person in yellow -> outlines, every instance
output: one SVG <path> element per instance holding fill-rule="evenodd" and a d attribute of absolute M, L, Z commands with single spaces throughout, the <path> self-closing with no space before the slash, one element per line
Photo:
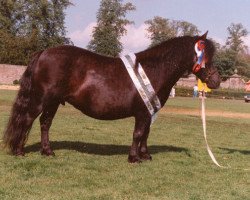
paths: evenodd
<path fill-rule="evenodd" d="M 203 83 L 199 78 L 198 81 L 198 89 L 200 96 L 203 90 L 204 91 L 206 95 L 207 92 L 211 92 L 211 89 L 207 87 L 206 83 Z"/>

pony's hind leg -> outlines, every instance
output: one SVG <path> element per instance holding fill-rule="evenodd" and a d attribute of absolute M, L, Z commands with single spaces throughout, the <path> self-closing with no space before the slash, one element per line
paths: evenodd
<path fill-rule="evenodd" d="M 49 155 L 54 155 L 54 153 L 51 148 L 50 146 L 49 139 L 49 130 L 51 126 L 52 122 L 53 119 L 56 113 L 59 106 L 59 103 L 55 103 L 55 101 L 53 104 L 46 106 L 43 110 L 42 114 L 40 118 L 41 134 L 41 154 L 44 155 L 51 156 Z"/>
<path fill-rule="evenodd" d="M 149 132 L 150 126 L 150 118 L 146 118 L 136 117 L 135 122 L 135 128 L 133 134 L 133 141 L 130 150 L 128 158 L 128 162 L 132 163 L 141 162 L 143 158 L 145 161 L 145 156 L 141 157 L 140 158 L 142 152 L 140 151 L 143 151 L 143 153 L 148 154 L 147 149 L 142 148 L 138 145 L 142 144 L 140 143 L 145 140 L 142 139 L 148 138 L 147 137 Z M 142 143 L 143 144 L 145 144 L 146 143 Z"/>

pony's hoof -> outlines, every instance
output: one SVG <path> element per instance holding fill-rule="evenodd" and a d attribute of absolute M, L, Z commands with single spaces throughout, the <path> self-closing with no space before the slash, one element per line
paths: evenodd
<path fill-rule="evenodd" d="M 140 163 L 143 161 L 139 158 L 141 157 L 135 156 L 133 156 L 129 155 L 128 158 L 128 162 L 131 163 Z"/>
<path fill-rule="evenodd" d="M 143 160 L 147 160 L 151 161 L 152 160 L 152 156 L 148 153 L 140 153 L 140 159 Z"/>
<path fill-rule="evenodd" d="M 43 149 L 39 152 L 41 152 L 41 155 L 50 156 L 55 156 L 55 153 L 50 149 Z"/>
<path fill-rule="evenodd" d="M 26 154 L 22 151 L 18 151 L 13 155 L 20 157 L 24 156 Z"/>

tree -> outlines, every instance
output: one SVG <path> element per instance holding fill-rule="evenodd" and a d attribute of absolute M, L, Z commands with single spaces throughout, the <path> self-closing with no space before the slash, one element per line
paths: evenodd
<path fill-rule="evenodd" d="M 186 21 L 171 20 L 157 16 L 150 20 L 145 21 L 145 22 L 148 26 L 147 30 L 149 34 L 148 36 L 151 40 L 151 42 L 150 47 L 154 46 L 162 42 L 174 37 L 187 35 L 192 36 L 197 35 L 199 32 L 197 26 L 193 25 L 193 24 Z"/>
<path fill-rule="evenodd" d="M 97 53 L 108 56 L 117 57 L 121 52 L 123 48 L 120 40 L 123 35 L 126 34 L 126 25 L 133 23 L 125 18 L 128 11 L 132 11 L 135 10 L 135 6 L 130 3 L 122 4 L 122 0 L 102 0 L 99 9 L 97 13 L 97 25 L 93 31 L 93 39 L 89 43 L 87 47 L 90 50 Z"/>
<path fill-rule="evenodd" d="M 32 0 L 28 0 L 26 3 L 26 8 L 28 16 L 25 29 L 27 30 L 26 34 L 31 34 L 35 32 L 39 35 L 37 35 L 39 42 L 38 49 L 44 49 L 49 47 L 58 45 L 63 44 L 69 44 L 70 42 L 69 38 L 66 38 L 66 30 L 64 25 L 65 15 L 64 11 L 67 7 L 71 5 L 70 0 L 49 0 L 51 1 L 45 0 L 38 1 Z"/>
<path fill-rule="evenodd" d="M 233 23 L 227 28 L 229 35 L 227 39 L 226 44 L 231 50 L 235 51 L 236 54 L 238 54 L 246 49 L 246 46 L 244 44 L 243 38 L 247 36 L 248 32 L 247 29 L 245 29 L 241 23 L 235 24 Z"/>
<path fill-rule="evenodd" d="M 20 1 L 14 0 L 1 0 L 0 3 L 0 29 L 1 31 L 5 31 L 9 33 L 14 35 L 18 33 L 19 33 L 20 27 L 22 26 L 21 23 L 24 19 L 25 18 L 25 14 L 22 11 L 22 6 L 25 1 L 26 0 L 18 0 Z"/>
<path fill-rule="evenodd" d="M 227 39 L 226 44 L 227 45 L 222 48 L 218 49 L 214 60 L 214 64 L 218 67 L 220 73 L 224 78 L 225 79 L 235 73 L 236 69 L 239 74 L 247 77 L 249 73 L 249 67 L 246 61 L 245 62 L 242 55 L 246 49 L 246 47 L 243 40 L 247 35 L 248 33 L 241 23 L 235 24 L 233 23 L 227 28 L 229 35 Z"/>
<path fill-rule="evenodd" d="M 43 0 L 39 1 L 35 0 L 4 0 L 0 2 L 0 63 L 24 64 L 23 65 L 27 64 L 29 58 L 35 51 L 42 50 L 46 48 L 63 44 L 69 44 L 70 40 L 66 36 L 66 31 L 64 25 L 65 14 L 64 10 L 71 4 L 69 0 Z"/>
<path fill-rule="evenodd" d="M 144 23 L 148 25 L 148 26 L 147 30 L 149 34 L 149 36 L 147 36 L 151 39 L 151 43 L 150 46 L 154 46 L 160 43 L 176 36 L 177 34 L 177 30 L 173 23 L 168 19 L 157 16 L 152 19 L 153 20 L 148 20 Z"/>
<path fill-rule="evenodd" d="M 241 77 L 247 81 L 250 80 L 250 55 L 246 53 L 242 53 L 238 55 L 238 60 L 236 68 L 237 70 L 237 74 L 240 75 L 241 75 Z"/>
<path fill-rule="evenodd" d="M 222 77 L 223 80 L 226 80 L 227 78 L 235 73 L 236 66 L 235 63 L 235 52 L 229 49 L 221 48 L 223 49 L 218 50 L 215 55 L 214 60 L 214 64 L 217 68 L 219 72 Z"/>
<path fill-rule="evenodd" d="M 1 31 L 5 30 L 9 32 L 12 32 L 14 11 L 14 3 L 11 1 L 0 1 L 0 29 Z"/>
<path fill-rule="evenodd" d="M 196 26 L 193 24 L 189 22 L 185 21 L 177 21 L 177 31 L 178 29 L 177 34 L 179 36 L 194 36 L 199 34 L 200 32 L 197 27 L 198 26 Z"/>
<path fill-rule="evenodd" d="M 22 21 L 24 17 L 24 15 L 21 11 L 21 4 L 22 2 L 11 0 L 2 0 L 4 1 L 0 1 L 0 62 L 3 63 L 9 63 L 13 60 L 16 60 L 15 61 L 21 57 L 20 53 L 20 49 L 17 45 L 24 41 L 22 37 L 17 39 L 16 37 L 19 33 L 21 25 L 17 23 Z M 23 44 L 19 46 L 24 48 Z"/>

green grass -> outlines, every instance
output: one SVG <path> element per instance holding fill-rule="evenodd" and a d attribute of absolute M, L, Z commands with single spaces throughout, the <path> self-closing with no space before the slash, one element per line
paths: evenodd
<path fill-rule="evenodd" d="M 250 103 L 245 103 L 244 100 L 231 100 L 219 99 L 207 98 L 206 101 L 206 107 L 211 111 L 219 111 L 226 112 L 245 113 L 250 113 Z M 194 99 L 192 97 L 188 98 L 184 97 L 177 97 L 179 98 L 169 99 L 166 104 L 169 107 L 187 109 L 200 109 L 199 105 L 200 103 L 198 98 Z"/>
<path fill-rule="evenodd" d="M 127 199 L 178 199 L 182 200 L 217 199 L 240 199 L 250 199 L 250 172 L 235 168 L 249 168 L 250 162 L 249 136 L 250 120 L 246 119 L 217 117 L 207 117 L 207 129 L 209 143 L 218 161 L 223 165 L 230 165 L 232 169 L 220 169 L 214 165 L 207 154 L 202 133 L 201 121 L 199 116 L 160 112 L 158 119 L 152 126 L 149 138 L 149 149 L 153 157 L 153 161 L 139 164 L 127 164 L 127 156 L 131 142 L 134 123 L 132 118 L 114 121 L 100 121 L 89 118 L 70 106 L 71 105 L 61 106 L 53 122 L 50 137 L 52 146 L 56 154 L 55 158 L 41 156 L 39 152 L 40 144 L 40 130 L 38 120 L 36 120 L 25 148 L 26 156 L 22 158 L 8 155 L 4 150 L 0 150 L 0 199 L 47 199 Z M 234 100 L 221 100 L 207 99 L 207 110 L 229 111 L 235 113 L 250 113 L 250 104 Z M 2 133 L 7 122 L 12 102 L 17 92 L 0 90 L 0 132 Z M 190 98 L 177 98 L 168 100 L 167 107 L 179 109 L 197 109 L 200 101 Z"/>

